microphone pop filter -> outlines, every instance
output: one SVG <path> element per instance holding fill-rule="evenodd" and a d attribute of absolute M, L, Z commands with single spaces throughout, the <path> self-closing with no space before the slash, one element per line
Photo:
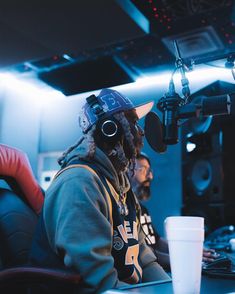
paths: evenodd
<path fill-rule="evenodd" d="M 157 114 L 153 112 L 149 112 L 145 117 L 145 121 L 144 128 L 146 140 L 153 150 L 159 153 L 163 153 L 167 150 L 167 146 L 163 141 L 163 137 L 162 124 Z"/>

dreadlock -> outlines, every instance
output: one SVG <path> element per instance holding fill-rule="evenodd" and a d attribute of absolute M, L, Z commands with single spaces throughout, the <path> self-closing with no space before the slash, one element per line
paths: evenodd
<path fill-rule="evenodd" d="M 80 138 L 77 142 L 66 149 L 61 156 L 57 160 L 60 166 L 61 165 L 63 167 L 67 164 L 66 159 L 67 155 L 73 151 L 76 148 L 86 139 L 86 144 L 87 151 L 85 155 L 85 157 L 89 157 L 89 158 L 93 157 L 93 156 L 95 152 L 95 143 L 94 139 L 93 134 L 95 130 L 95 126 L 93 126 L 89 131 Z"/>
<path fill-rule="evenodd" d="M 114 150 L 118 151 L 117 154 L 119 160 L 124 169 L 127 169 L 130 163 L 134 163 L 130 165 L 135 165 L 136 151 L 136 149 L 134 143 L 134 139 L 133 135 L 131 131 L 130 124 L 125 115 L 124 112 L 122 112 L 114 114 L 114 118 L 118 120 L 120 123 L 122 127 L 124 136 L 124 140 L 123 144 L 120 144 L 120 142 L 115 146 Z M 128 146 L 124 147 L 124 144 Z M 124 149 L 129 149 L 127 150 L 123 151 L 125 150 Z"/>
<path fill-rule="evenodd" d="M 128 146 L 130 150 L 131 156 L 130 160 L 135 159 L 136 155 L 137 157 L 136 149 L 134 143 L 134 139 L 133 135 L 131 131 L 130 124 L 125 115 L 122 111 L 121 113 L 114 114 L 114 116 L 120 123 L 122 125 L 124 137 L 127 142 L 129 146 Z"/>

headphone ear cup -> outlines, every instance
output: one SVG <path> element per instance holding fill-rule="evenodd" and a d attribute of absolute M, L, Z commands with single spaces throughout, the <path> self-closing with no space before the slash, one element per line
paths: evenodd
<path fill-rule="evenodd" d="M 107 117 L 109 118 L 100 119 L 97 123 L 97 124 L 96 128 L 99 133 L 99 135 L 105 142 L 110 143 L 114 143 L 118 142 L 123 134 L 123 130 L 121 125 L 119 121 L 116 119 L 112 117 Z"/>

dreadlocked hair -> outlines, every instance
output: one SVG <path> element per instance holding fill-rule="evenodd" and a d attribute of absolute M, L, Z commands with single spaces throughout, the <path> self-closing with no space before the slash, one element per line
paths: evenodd
<path fill-rule="evenodd" d="M 129 151 L 125 150 L 124 151 L 125 147 L 123 148 L 124 144 L 122 147 L 123 156 L 128 163 L 132 163 L 133 166 L 135 163 L 135 159 L 137 155 L 136 150 L 134 143 L 134 139 L 133 135 L 131 131 L 130 124 L 125 115 L 124 112 L 121 112 L 119 113 L 114 114 L 114 118 L 118 120 L 120 123 L 122 127 L 124 136 L 124 142 L 126 139 L 127 145 L 128 146 L 126 146 L 128 150 Z M 125 154 L 128 153 L 130 154 Z"/>
<path fill-rule="evenodd" d="M 74 144 L 67 148 L 63 153 L 57 160 L 59 165 L 63 167 L 64 166 L 66 165 L 66 158 L 68 155 L 70 153 L 76 148 L 85 140 L 86 140 L 86 145 L 83 147 L 87 149 L 85 153 L 86 154 L 82 154 L 82 157 L 85 157 L 92 158 L 95 152 L 96 144 L 95 144 L 93 135 L 95 128 L 95 126 L 94 126 L 85 134 Z"/>
<path fill-rule="evenodd" d="M 108 152 L 108 156 L 111 160 L 115 168 L 118 172 L 122 171 L 126 171 L 129 164 L 129 160 L 126 158 L 125 153 L 123 147 L 123 145 L 119 142 L 118 141 L 110 152 Z"/>

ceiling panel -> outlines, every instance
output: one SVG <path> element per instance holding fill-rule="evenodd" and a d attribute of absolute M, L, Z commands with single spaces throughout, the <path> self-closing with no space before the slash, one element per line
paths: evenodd
<path fill-rule="evenodd" d="M 99 71 L 99 81 L 103 80 L 105 87 L 108 80 L 106 76 L 108 70 L 122 70 L 123 77 L 127 76 L 126 80 L 113 77 L 112 84 L 127 82 L 133 79 L 133 75 L 137 76 L 161 69 L 172 69 L 175 65 L 174 47 L 172 51 L 173 40 L 177 40 L 182 57 L 186 63 L 186 58 L 193 59 L 195 63 L 210 62 L 214 59 L 225 58 L 228 54 L 232 55 L 230 65 L 235 61 L 235 0 L 202 0 L 198 1 L 186 0 L 71 0 L 64 1 L 52 0 L 0 0 L 0 66 L 3 70 L 12 69 L 20 72 L 31 71 L 52 86 L 56 85 L 60 90 L 64 84 L 64 92 L 68 93 L 82 90 L 71 85 L 84 73 L 87 78 L 87 83 L 92 89 L 96 87 L 95 74 L 89 81 L 90 68 L 104 62 L 104 66 Z M 146 33 L 138 23 L 133 6 L 146 18 L 150 26 L 150 32 Z M 133 5 L 131 10 L 127 10 L 125 4 Z M 110 64 L 115 66 L 110 68 Z M 57 84 L 61 82 L 61 87 Z"/>
<path fill-rule="evenodd" d="M 0 37 L 1 41 L 0 56 L 0 65 L 5 66 L 58 54 L 68 54 L 76 58 L 82 51 L 104 46 L 145 35 L 145 33 L 114 0 L 94 0 L 90 1 L 84 0 L 76 0 L 58 1 L 52 0 L 48 1 L 28 0 L 21 1 L 13 0 L 0 0 Z"/>

